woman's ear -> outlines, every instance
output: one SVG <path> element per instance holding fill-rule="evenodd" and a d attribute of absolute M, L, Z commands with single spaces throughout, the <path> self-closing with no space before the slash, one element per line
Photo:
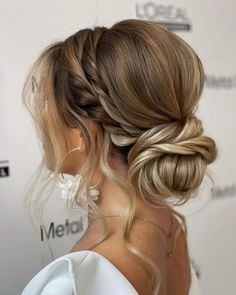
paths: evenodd
<path fill-rule="evenodd" d="M 81 147 L 81 151 L 84 151 L 85 147 L 85 144 L 83 136 L 81 130 L 78 128 L 69 128 L 66 135 L 69 141 L 71 148 L 76 148 L 74 147 L 80 146 Z M 89 121 L 90 129 L 94 138 L 96 138 L 97 133 L 99 128 L 99 125 L 94 121 L 91 120 Z"/>
<path fill-rule="evenodd" d="M 67 133 L 66 136 L 68 141 L 71 148 L 72 149 L 78 147 L 78 146 L 81 147 L 80 151 L 84 151 L 84 146 L 85 148 L 84 141 L 81 131 L 77 128 L 70 128 L 65 132 Z"/>
<path fill-rule="evenodd" d="M 86 155 L 85 147 L 85 143 L 82 132 L 79 128 L 68 128 L 66 131 L 66 135 L 65 135 L 69 145 L 70 149 L 71 150 L 77 148 L 75 147 L 80 147 L 80 150 L 69 154 L 64 161 L 63 168 L 61 169 L 65 172 L 63 173 L 68 173 L 72 175 L 74 175 L 77 173 L 78 169 L 83 163 L 85 159 Z M 90 129 L 93 137 L 95 138 L 98 131 L 99 126 L 96 122 L 92 121 L 89 122 L 90 126 Z"/>

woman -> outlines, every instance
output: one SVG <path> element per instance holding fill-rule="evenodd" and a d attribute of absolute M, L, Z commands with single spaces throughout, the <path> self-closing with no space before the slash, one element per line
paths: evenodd
<path fill-rule="evenodd" d="M 51 262 L 36 275 L 25 288 L 22 294 L 65 295 L 124 294 L 201 295 L 196 275 L 191 264 L 187 244 L 187 230 L 184 217 L 171 206 L 185 204 L 191 198 L 196 197 L 208 165 L 216 159 L 217 149 L 214 140 L 204 135 L 201 120 L 195 116 L 196 109 L 204 84 L 204 71 L 200 59 L 190 46 L 178 36 L 151 21 L 132 19 L 128 19 L 116 23 L 110 28 L 100 27 L 82 29 L 66 39 L 49 45 L 41 54 L 31 68 L 23 89 L 23 101 L 32 115 L 42 143 L 44 155 L 41 166 L 46 165 L 48 172 L 44 189 L 52 182 L 61 188 L 69 209 L 75 205 L 82 210 L 87 209 L 89 224 L 84 236 L 72 247 L 71 252 Z M 27 199 L 34 220 L 39 219 L 45 202 L 40 191 L 34 201 Z M 65 180 L 64 174 L 74 176 L 74 181 Z"/>

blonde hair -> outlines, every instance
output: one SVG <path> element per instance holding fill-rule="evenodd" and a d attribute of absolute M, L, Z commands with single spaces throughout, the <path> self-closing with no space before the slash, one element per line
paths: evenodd
<path fill-rule="evenodd" d="M 130 244 L 128 240 L 135 212 L 134 205 L 134 197 L 138 194 L 153 207 L 158 206 L 167 207 L 182 219 L 186 235 L 187 229 L 184 216 L 173 209 L 171 201 L 173 196 L 177 201 L 176 205 L 181 205 L 197 195 L 199 187 L 207 170 L 207 165 L 216 160 L 217 152 L 215 141 L 204 135 L 201 120 L 195 116 L 196 109 L 204 84 L 204 69 L 199 57 L 189 45 L 177 35 L 151 21 L 134 19 L 126 19 L 116 23 L 110 28 L 97 26 L 93 29 L 87 28 L 78 31 L 64 40 L 53 42 L 39 56 L 30 69 L 22 91 L 23 102 L 33 117 L 40 141 L 44 146 L 45 154 L 48 158 L 55 173 L 59 173 L 61 160 L 70 149 L 64 135 L 67 127 L 79 128 L 84 138 L 87 157 L 80 170 L 83 177 L 74 201 L 66 205 L 70 208 L 83 190 L 87 190 L 96 170 L 99 165 L 103 174 L 121 186 L 127 194 L 129 205 L 126 212 L 123 236 L 126 248 L 149 263 L 155 270 L 156 283 L 152 294 L 158 294 L 161 282 L 161 274 L 158 268 L 149 257 Z M 35 223 L 41 221 L 45 205 L 48 200 L 53 179 L 49 177 L 49 173 L 40 178 L 45 164 L 42 160 L 32 185 L 32 190 L 25 199 L 25 204 Z M 121 177 L 109 166 L 108 155 L 113 148 L 128 167 L 128 180 Z M 100 216 L 103 226 L 103 232 L 96 244 L 101 243 L 109 235 L 106 221 L 95 202 L 89 199 L 89 216 Z M 89 124 L 91 119 L 100 125 L 95 143 Z"/>

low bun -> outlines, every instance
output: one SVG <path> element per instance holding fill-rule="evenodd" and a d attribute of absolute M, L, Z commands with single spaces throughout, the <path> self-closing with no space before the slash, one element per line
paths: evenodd
<path fill-rule="evenodd" d="M 157 195 L 161 195 L 158 203 L 166 204 L 168 198 L 173 196 L 184 203 L 196 193 L 203 179 L 207 165 L 213 162 L 217 155 L 217 148 L 214 140 L 209 137 L 202 135 L 203 129 L 201 121 L 193 115 L 186 119 L 185 123 L 176 121 L 159 125 L 152 128 L 142 133 L 130 150 L 127 158 L 129 166 L 129 178 L 135 188 L 137 188 L 139 194 L 146 199 L 153 200 L 156 204 Z"/>

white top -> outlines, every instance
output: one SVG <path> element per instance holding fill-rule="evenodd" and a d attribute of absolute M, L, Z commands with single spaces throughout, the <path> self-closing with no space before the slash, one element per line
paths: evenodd
<path fill-rule="evenodd" d="M 21 295 L 112 295 L 138 295 L 137 291 L 124 275 L 107 259 L 98 253 L 88 250 L 81 251 L 73 252 L 60 257 L 51 262 L 35 275 L 24 289 Z M 199 287 L 199 283 L 191 263 L 191 269 L 192 281 L 189 295 L 202 295 Z"/>

